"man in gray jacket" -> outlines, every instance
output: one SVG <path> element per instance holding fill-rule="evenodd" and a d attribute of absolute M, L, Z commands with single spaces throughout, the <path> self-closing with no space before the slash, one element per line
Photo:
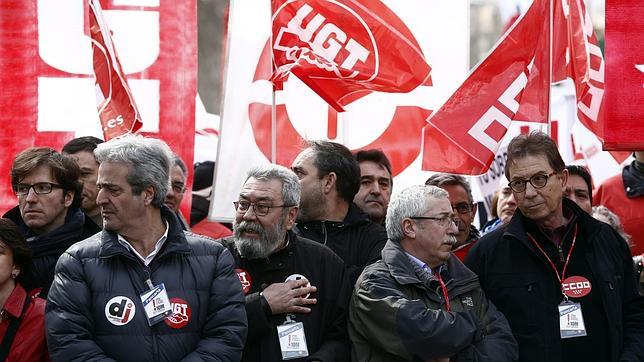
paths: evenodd
<path fill-rule="evenodd" d="M 458 229 L 453 221 L 454 214 L 446 191 L 434 186 L 411 186 L 393 197 L 387 212 L 386 225 L 389 238 L 382 252 L 382 260 L 366 267 L 357 282 L 350 304 L 349 333 L 353 346 L 353 361 L 394 361 L 439 360 L 510 361 L 517 358 L 518 350 L 506 319 L 487 299 L 480 286 L 477 276 L 464 266 L 451 252 Z"/>
<path fill-rule="evenodd" d="M 85 360 L 158 361 L 197 361 L 212 360 L 236 361 L 240 359 L 247 332 L 247 323 L 241 284 L 233 269 L 233 259 L 227 250 L 213 240 L 183 231 L 174 213 L 162 203 L 169 187 L 170 151 L 162 141 L 135 136 L 126 136 L 99 145 L 95 151 L 99 164 L 97 203 L 101 209 L 104 231 L 71 247 L 60 258 L 56 267 L 56 276 L 48 297 L 46 312 L 46 328 L 49 351 L 53 361 Z"/>

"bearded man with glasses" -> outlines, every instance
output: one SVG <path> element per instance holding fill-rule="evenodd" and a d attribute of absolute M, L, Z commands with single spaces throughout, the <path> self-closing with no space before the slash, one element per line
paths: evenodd
<path fill-rule="evenodd" d="M 62 253 L 73 244 L 89 237 L 101 230 L 80 210 L 82 185 L 80 181 L 81 170 L 74 160 L 48 147 L 28 148 L 15 157 L 11 171 L 12 188 L 18 199 L 18 205 L 3 216 L 12 220 L 19 228 L 24 235 L 33 253 L 33 257 L 30 268 L 26 272 L 23 285 L 28 290 L 45 298 L 54 278 L 55 264 Z"/>
<path fill-rule="evenodd" d="M 632 261 L 627 243 L 609 225 L 599 222 L 586 213 L 574 202 L 563 196 L 568 180 L 568 172 L 553 140 L 540 131 L 526 135 L 519 135 L 510 142 L 505 172 L 518 207 L 510 223 L 483 236 L 466 257 L 466 265 L 478 274 L 483 288 L 490 299 L 507 318 L 519 345 L 519 361 L 644 361 L 644 300 L 638 293 Z"/>
<path fill-rule="evenodd" d="M 382 260 L 366 267 L 358 280 L 350 302 L 349 332 L 353 347 L 353 361 L 481 361 L 513 361 L 517 355 L 517 347 L 506 319 L 486 298 L 475 274 L 464 266 L 451 252 L 458 229 L 454 219 L 454 213 L 446 191 L 438 187 L 420 185 L 410 187 L 393 196 L 388 208 L 386 219 L 386 227 L 389 239 L 382 251 Z"/>
<path fill-rule="evenodd" d="M 233 225 L 234 236 L 220 240 L 234 257 L 238 275 L 243 287 L 249 331 L 241 361 L 272 361 L 295 358 L 299 361 L 349 361 L 349 344 L 346 329 L 346 313 L 350 289 L 343 261 L 327 247 L 317 242 L 298 236 L 292 231 L 299 208 L 301 187 L 297 175 L 287 168 L 277 165 L 267 165 L 251 169 L 234 205 L 236 213 Z"/>

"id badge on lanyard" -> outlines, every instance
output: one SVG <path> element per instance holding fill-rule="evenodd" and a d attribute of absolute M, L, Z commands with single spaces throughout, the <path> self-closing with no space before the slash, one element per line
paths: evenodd
<path fill-rule="evenodd" d="M 555 266 L 548 256 L 535 239 L 528 233 L 529 238 L 538 250 L 542 253 L 553 269 L 561 286 L 561 290 L 563 295 L 563 300 L 558 306 L 560 330 L 560 335 L 562 339 L 587 336 L 587 334 L 580 303 L 572 302 L 568 299 L 569 295 L 572 297 L 581 297 L 585 295 L 589 292 L 590 284 L 587 279 L 578 276 L 565 278 L 566 271 L 577 239 L 578 225 L 575 225 L 573 240 L 560 276 Z M 569 285 L 574 281 L 579 281 L 574 284 L 574 288 Z M 577 289 L 577 284 L 581 284 L 581 288 Z M 587 287 L 584 283 L 588 283 Z"/>
<path fill-rule="evenodd" d="M 304 326 L 302 322 L 296 322 L 291 319 L 291 315 L 287 314 L 286 321 L 281 325 L 277 326 L 277 331 L 283 360 L 288 360 L 306 357 L 310 355 L 309 354 L 304 331 Z"/>
<path fill-rule="evenodd" d="M 587 334 L 580 303 L 575 303 L 565 299 L 562 303 L 558 305 L 560 328 L 560 334 L 562 339 L 587 336 Z"/>
<path fill-rule="evenodd" d="M 164 283 L 154 286 L 149 278 L 146 283 L 150 289 L 140 295 L 141 300 L 143 304 L 149 326 L 153 326 L 163 320 L 166 316 L 172 312 L 171 306 Z"/>

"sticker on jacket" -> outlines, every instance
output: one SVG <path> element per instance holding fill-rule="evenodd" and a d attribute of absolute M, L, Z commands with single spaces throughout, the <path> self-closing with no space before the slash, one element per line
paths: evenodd
<path fill-rule="evenodd" d="M 170 298 L 171 307 L 172 313 L 165 317 L 164 321 L 166 325 L 172 328 L 177 329 L 183 328 L 185 326 L 189 323 L 191 316 L 191 309 L 187 302 L 180 298 Z"/>
<path fill-rule="evenodd" d="M 135 305 L 133 301 L 127 297 L 123 296 L 114 297 L 107 302 L 105 308 L 105 314 L 108 321 L 114 325 L 119 326 L 125 325 L 131 321 L 135 315 L 136 309 Z"/>
<path fill-rule="evenodd" d="M 286 278 L 285 282 L 293 281 L 294 280 L 300 280 L 304 279 L 308 281 L 308 278 L 301 274 L 291 274 Z M 302 297 L 306 299 L 307 298 L 310 296 L 310 293 Z M 306 284 L 306 287 L 310 287 L 311 286 L 310 282 Z"/>
<path fill-rule="evenodd" d="M 245 270 L 240 268 L 236 268 L 235 270 L 241 283 L 243 289 L 243 293 L 246 295 L 249 291 L 251 289 L 252 283 L 252 279 L 249 273 Z"/>

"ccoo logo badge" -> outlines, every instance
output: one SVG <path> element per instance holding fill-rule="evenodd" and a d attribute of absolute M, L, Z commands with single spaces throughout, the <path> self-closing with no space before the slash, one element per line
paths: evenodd
<path fill-rule="evenodd" d="M 111 323 L 115 325 L 120 326 L 124 325 L 130 322 L 133 318 L 135 314 L 136 308 L 132 300 L 124 296 L 118 296 L 109 300 L 106 304 L 105 309 L 105 313 L 107 320 Z"/>

